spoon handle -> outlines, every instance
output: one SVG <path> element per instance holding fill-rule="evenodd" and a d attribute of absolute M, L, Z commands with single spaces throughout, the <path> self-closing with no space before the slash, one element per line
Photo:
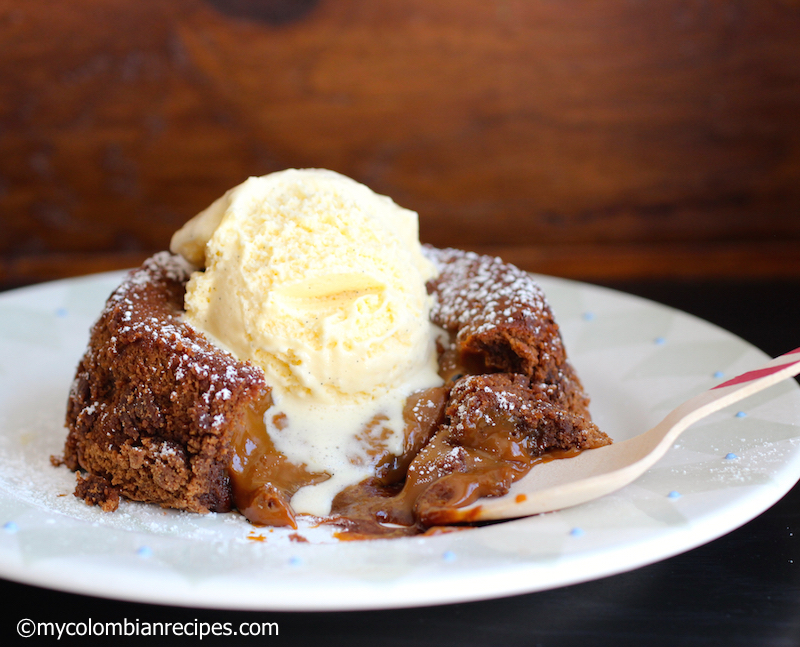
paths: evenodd
<path fill-rule="evenodd" d="M 686 428 L 703 418 L 727 406 L 752 395 L 800 372 L 800 347 L 771 360 L 760 368 L 745 372 L 714 387 L 685 402 L 670 413 L 657 427 L 663 430 L 669 429 L 661 442 L 668 448 Z"/>
<path fill-rule="evenodd" d="M 632 482 L 658 461 L 689 426 L 701 419 L 729 405 L 752 395 L 800 372 L 800 348 L 771 360 L 760 368 L 746 372 L 704 392 L 685 402 L 671 412 L 658 424 L 646 432 L 624 441 L 581 453 L 573 458 L 548 462 L 537 466 L 519 481 L 513 484 L 510 493 L 495 499 L 483 499 L 470 506 L 453 511 L 453 520 L 492 520 L 525 516 L 560 509 L 595 499 L 619 489 Z"/>

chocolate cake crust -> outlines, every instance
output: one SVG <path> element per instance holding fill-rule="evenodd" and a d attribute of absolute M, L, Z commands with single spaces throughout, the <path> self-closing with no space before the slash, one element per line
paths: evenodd
<path fill-rule="evenodd" d="M 427 285 L 435 298 L 430 320 L 454 335 L 458 352 L 466 366 L 472 358 L 479 363 L 472 369 L 478 372 L 497 372 L 518 373 L 533 377 L 538 381 L 557 381 L 559 368 L 566 362 L 566 354 L 554 316 L 542 290 L 529 274 L 500 259 L 455 249 L 440 249 L 425 245 L 424 252 L 437 266 L 440 274 Z"/>
<path fill-rule="evenodd" d="M 226 511 L 233 507 L 228 472 L 230 436 L 242 421 L 247 407 L 270 396 L 261 369 L 239 361 L 211 344 L 206 338 L 181 321 L 185 285 L 191 269 L 179 258 L 163 251 L 146 261 L 140 268 L 131 272 L 109 299 L 91 333 L 89 346 L 80 362 L 69 396 L 66 423 L 69 430 L 62 461 L 73 470 L 82 469 L 93 475 L 95 487 L 80 486 L 75 494 L 91 503 L 105 504 L 120 494 L 127 498 L 195 512 Z M 104 488 L 97 487 L 100 478 L 106 483 Z"/>

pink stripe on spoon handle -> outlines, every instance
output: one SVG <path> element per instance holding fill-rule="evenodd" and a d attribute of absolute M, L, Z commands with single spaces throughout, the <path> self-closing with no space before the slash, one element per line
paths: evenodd
<path fill-rule="evenodd" d="M 667 420 L 682 429 L 700 419 L 733 403 L 748 397 L 781 381 L 800 373 L 800 347 L 771 360 L 760 368 L 746 372 L 704 392 L 685 402 L 667 416 Z"/>
<path fill-rule="evenodd" d="M 723 383 L 713 388 L 718 389 L 745 383 L 764 378 L 782 371 L 791 367 L 800 364 L 800 347 L 771 360 L 765 367 L 746 372 Z M 787 376 L 800 372 L 800 367 L 797 372 L 790 371 Z"/>

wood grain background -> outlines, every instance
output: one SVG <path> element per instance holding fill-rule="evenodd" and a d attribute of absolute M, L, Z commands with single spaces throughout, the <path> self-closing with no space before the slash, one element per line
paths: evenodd
<path fill-rule="evenodd" d="M 569 0 L 293 0 L 0 0 L 0 287 L 131 265 L 168 244 L 172 231 L 227 189 L 248 177 L 288 167 L 327 167 L 351 176 L 419 212 L 423 241 L 498 253 L 530 270 L 590 280 L 660 277 L 800 277 L 800 2 L 796 0 L 607 0 L 600 2 Z"/>

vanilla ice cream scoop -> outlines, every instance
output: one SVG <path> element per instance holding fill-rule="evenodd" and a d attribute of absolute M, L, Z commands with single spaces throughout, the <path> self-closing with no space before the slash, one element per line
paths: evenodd
<path fill-rule="evenodd" d="M 228 192 L 175 234 L 170 248 L 206 270 L 195 272 L 186 287 L 186 320 L 242 360 L 249 360 L 262 368 L 273 391 L 274 407 L 265 418 L 274 445 L 292 461 L 332 475 L 326 482 L 302 489 L 291 502 L 296 511 L 327 515 L 332 497 L 341 489 L 370 475 L 374 466 L 356 437 L 375 416 L 385 419 L 388 451 L 401 453 L 403 438 L 402 406 L 410 392 L 442 383 L 437 373 L 434 332 L 428 318 L 430 303 L 424 283 L 435 275 L 435 268 L 422 254 L 418 238 L 417 214 L 335 172 L 318 170 L 290 170 L 250 179 Z M 268 423 L 278 410 L 289 422 L 278 431 Z"/>

